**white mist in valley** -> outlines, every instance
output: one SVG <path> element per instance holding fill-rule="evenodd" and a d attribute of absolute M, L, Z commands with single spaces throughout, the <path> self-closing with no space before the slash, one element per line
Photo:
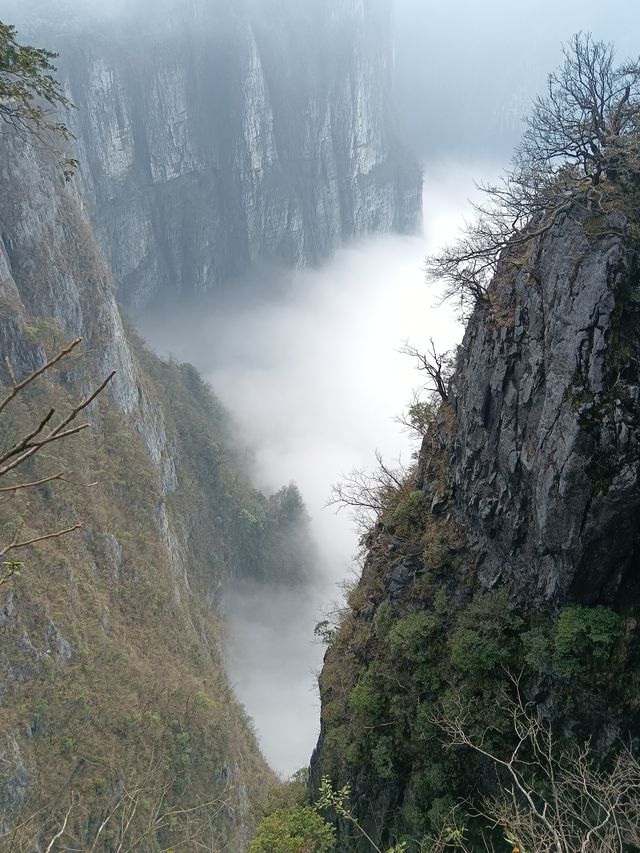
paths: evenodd
<path fill-rule="evenodd" d="M 239 299 L 217 305 L 208 311 L 186 312 L 146 321 L 141 326 L 152 347 L 197 366 L 234 417 L 240 435 L 253 451 L 255 485 L 269 492 L 292 480 L 302 489 L 320 556 L 320 574 L 305 593 L 243 589 L 227 601 L 229 621 L 229 670 L 235 691 L 254 719 L 263 751 L 274 769 L 286 776 L 307 763 L 319 731 L 319 705 L 316 676 L 324 651 L 312 634 L 315 623 L 340 600 L 340 583 L 353 575 L 358 536 L 348 512 L 326 507 L 332 485 L 354 468 L 374 469 L 376 450 L 387 460 L 410 462 L 415 443 L 396 421 L 422 379 L 411 360 L 399 351 L 406 340 L 421 349 L 432 339 L 440 351 L 454 347 L 463 335 L 452 305 L 439 305 L 438 289 L 425 282 L 424 255 L 454 238 L 469 211 L 468 198 L 474 194 L 474 179 L 497 171 L 490 166 L 465 170 L 454 164 L 445 164 L 425 176 L 425 235 L 413 237 L 387 236 L 368 239 L 341 250 L 323 268 L 284 272 L 276 295 L 251 296 L 251 288 L 241 289 Z"/>
<path fill-rule="evenodd" d="M 451 305 L 436 308 L 438 289 L 427 285 L 423 271 L 425 255 L 455 238 L 464 216 L 472 216 L 467 200 L 477 193 L 474 182 L 492 178 L 506 167 L 534 95 L 544 90 L 546 76 L 561 60 L 561 44 L 581 29 L 618 42 L 620 56 L 633 54 L 638 10 L 627 0 L 612 0 L 611 14 L 604 22 L 597 0 L 569 0 L 563 9 L 546 1 L 523 30 L 506 0 L 493 0 L 476 8 L 464 0 L 432 5 L 419 0 L 396 0 L 396 89 L 400 133 L 427 162 L 425 178 L 425 234 L 419 237 L 378 236 L 341 250 L 323 268 L 281 273 L 278 291 L 257 285 L 239 290 L 235 299 L 205 310 L 142 323 L 149 340 L 161 351 L 195 363 L 234 416 L 239 433 L 255 452 L 254 477 L 258 486 L 270 492 L 293 480 L 300 486 L 310 515 L 322 562 L 314 587 L 303 595 L 244 591 L 229 601 L 230 643 L 229 671 L 237 693 L 255 721 L 264 753 L 274 768 L 285 775 L 308 763 L 320 723 L 316 678 L 324 650 L 313 641 L 313 626 L 341 595 L 337 585 L 351 574 L 358 539 L 348 514 L 326 508 L 332 485 L 354 468 L 373 469 L 376 449 L 389 461 L 411 459 L 412 441 L 393 419 L 402 412 L 421 378 L 408 358 L 397 352 L 406 340 L 421 350 L 432 338 L 440 351 L 453 347 L 463 335 Z M 443 161 L 454 156 L 463 164 Z"/>

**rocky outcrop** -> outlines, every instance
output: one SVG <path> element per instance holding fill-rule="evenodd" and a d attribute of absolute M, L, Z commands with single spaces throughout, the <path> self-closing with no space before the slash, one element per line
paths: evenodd
<path fill-rule="evenodd" d="M 390 103 L 392 50 L 390 0 L 331 2 L 204 3 L 191 0 L 187 3 L 167 3 L 150 17 L 142 10 L 100 29 L 100 35 L 79 24 L 71 37 L 60 33 L 52 22 L 39 30 L 39 39 L 57 48 L 69 96 L 79 109 L 71 116 L 91 217 L 123 303 L 133 308 L 162 298 L 196 296 L 214 292 L 253 268 L 274 264 L 298 265 L 323 261 L 344 241 L 375 232 L 416 230 L 421 208 L 421 176 L 394 136 Z"/>
<path fill-rule="evenodd" d="M 459 359 L 453 403 L 457 426 L 452 441 L 452 501 L 466 520 L 483 555 L 481 573 L 486 582 L 502 576 L 518 594 L 553 600 L 575 599 L 587 603 L 614 600 L 637 562 L 640 503 L 639 460 L 640 422 L 638 404 L 640 377 L 635 359 L 638 345 L 634 293 L 637 270 L 630 224 L 614 215 L 603 224 L 601 236 L 589 236 L 585 228 L 586 211 L 577 210 L 562 220 L 532 248 L 527 267 L 514 273 L 507 284 L 496 284 L 494 296 L 502 304 L 502 323 L 479 311 L 467 328 Z"/>
<path fill-rule="evenodd" d="M 592 746 L 606 756 L 617 738 L 635 738 L 640 731 L 635 695 L 640 669 L 640 638 L 638 634 L 640 550 L 640 313 L 637 292 L 637 228 L 622 215 L 596 214 L 577 204 L 515 257 L 506 252 L 486 299 L 470 317 L 448 392 L 423 441 L 416 469 L 392 495 L 366 541 L 365 569 L 327 651 L 321 676 L 322 726 L 311 769 L 315 791 L 326 774 L 339 786 L 350 784 L 354 814 L 382 849 L 403 838 L 414 842 L 436 830 L 452 803 L 492 793 L 494 771 L 468 751 L 443 749 L 444 734 L 436 721 L 459 707 L 472 731 L 491 731 L 495 749 L 510 749 L 509 724 L 499 715 L 516 679 L 520 693 L 552 725 L 560 741 L 591 737 Z M 345 825 L 340 835 L 339 850 L 368 849 Z"/>
<path fill-rule="evenodd" d="M 37 366 L 45 357 L 28 322 L 46 317 L 70 340 L 80 336 L 94 356 L 91 372 L 94 379 L 116 370 L 109 392 L 117 408 L 135 424 L 161 477 L 164 491 L 168 494 L 175 490 L 175 466 L 167 440 L 162 412 L 145 384 L 130 348 L 116 303 L 112 279 L 102 257 L 80 195 L 73 185 L 66 185 L 56 165 L 36 148 L 25 148 L 23 141 L 3 135 L 0 177 L 3 203 L 0 209 L 0 295 L 5 307 L 0 333 L 1 349 L 17 367 Z"/>

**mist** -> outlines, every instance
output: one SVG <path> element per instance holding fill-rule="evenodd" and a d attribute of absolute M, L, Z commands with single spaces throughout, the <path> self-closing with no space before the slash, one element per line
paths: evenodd
<path fill-rule="evenodd" d="M 544 92 L 547 76 L 562 61 L 561 46 L 577 32 L 591 32 L 595 38 L 615 42 L 618 59 L 637 57 L 640 52 L 637 35 L 640 24 L 640 4 L 626 0 L 611 0 L 604 12 L 602 3 L 597 0 L 540 0 L 535 5 L 514 3 L 507 0 L 432 2 L 425 0 L 395 0 L 396 33 L 395 72 L 396 99 L 402 135 L 409 146 L 426 162 L 454 156 L 473 161 L 499 158 L 506 166 L 522 132 L 522 119 L 530 110 L 531 102 L 536 95 Z"/>
<path fill-rule="evenodd" d="M 220 301 L 207 312 L 183 309 L 168 315 L 142 318 L 142 332 L 153 347 L 164 354 L 196 364 L 234 417 L 240 434 L 253 450 L 255 484 L 270 493 L 292 479 L 301 487 L 319 552 L 318 576 L 304 592 L 241 587 L 226 602 L 229 625 L 229 670 L 234 689 L 256 723 L 261 746 L 272 767 L 285 777 L 306 764 L 315 744 L 319 723 L 319 704 L 315 673 L 320 667 L 324 650 L 312 633 L 316 622 L 341 603 L 341 583 L 354 575 L 358 536 L 349 513 L 326 506 L 333 485 L 354 468 L 374 469 L 376 449 L 390 462 L 410 463 L 416 443 L 396 422 L 421 379 L 410 359 L 398 352 L 406 340 L 421 348 L 432 337 L 440 351 L 454 347 L 463 335 L 453 305 L 439 305 L 439 289 L 425 284 L 424 255 L 453 238 L 462 223 L 474 178 L 491 177 L 496 167 L 480 163 L 471 173 L 458 164 L 446 164 L 425 175 L 425 233 L 414 237 L 387 236 L 368 239 L 338 252 L 333 260 L 321 268 L 281 273 L 276 296 L 249 298 L 250 286 L 237 297 Z"/>

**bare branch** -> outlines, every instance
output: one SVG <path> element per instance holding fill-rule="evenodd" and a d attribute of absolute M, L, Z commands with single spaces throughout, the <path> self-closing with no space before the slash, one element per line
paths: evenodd
<path fill-rule="evenodd" d="M 89 422 L 75 426 L 71 424 L 82 411 L 86 410 L 116 374 L 114 370 L 100 384 L 97 388 L 86 396 L 54 427 L 49 427 L 57 411 L 51 407 L 35 426 L 18 439 L 11 447 L 0 455 L 0 478 L 17 469 L 42 449 L 54 443 L 61 442 L 89 428 Z M 13 365 L 5 358 L 11 389 L 0 404 L 0 415 L 11 401 L 15 399 L 37 380 L 71 353 L 82 342 L 79 338 L 63 348 L 53 357 L 22 380 L 18 381 Z M 22 518 L 14 528 L 11 540 L 4 545 L 0 544 L 0 558 L 4 558 L 12 551 L 46 541 L 60 538 L 83 527 L 83 523 L 79 522 L 52 532 L 20 538 L 25 523 Z M 96 485 L 92 483 L 85 484 L 68 479 L 63 470 L 58 473 L 20 483 L 14 483 L 0 487 L 0 495 L 4 495 L 1 503 L 6 503 L 31 490 L 35 490 L 46 484 L 58 481 L 81 487 Z M 20 561 L 4 560 L 0 577 L 0 587 L 19 574 L 22 566 Z M 24 510 L 29 510 L 31 504 L 27 502 Z"/>
<path fill-rule="evenodd" d="M 588 741 L 580 745 L 563 746 L 555 740 L 550 727 L 522 697 L 518 678 L 510 677 L 516 697 L 510 698 L 505 694 L 499 708 L 510 725 L 513 744 L 510 752 L 503 755 L 486 745 L 490 742 L 486 735 L 472 734 L 467 711 L 459 698 L 444 716 L 432 720 L 445 732 L 447 745 L 467 747 L 498 771 L 499 786 L 496 792 L 484 797 L 479 810 L 467 813 L 499 829 L 520 851 L 542 853 L 619 853 L 631 849 L 640 829 L 640 763 L 625 746 L 620 748 L 607 769 L 600 764 Z M 447 820 L 432 849 L 436 852 L 455 847 L 466 851 L 464 828 L 460 829 L 460 806 Z"/>
<path fill-rule="evenodd" d="M 526 261 L 526 250 L 536 238 L 548 231 L 562 214 L 569 214 L 577 203 L 595 212 L 603 212 L 603 195 L 635 180 L 640 173 L 640 65 L 637 61 L 615 68 L 613 46 L 595 40 L 588 34 L 577 34 L 564 49 L 564 66 L 549 76 L 546 95 L 536 98 L 523 138 L 514 155 L 512 167 L 497 184 L 478 187 L 485 193 L 486 202 L 475 206 L 476 220 L 467 225 L 458 241 L 427 260 L 427 278 L 445 284 L 443 299 L 458 299 L 463 318 L 478 306 L 491 306 L 490 288 L 501 267 L 522 266 Z"/>
<path fill-rule="evenodd" d="M 400 492 L 411 472 L 401 464 L 393 468 L 385 463 L 380 452 L 376 451 L 377 468 L 370 472 L 363 469 L 355 469 L 332 487 L 331 495 L 326 506 L 335 507 L 337 512 L 347 508 L 351 510 L 352 516 L 360 533 L 365 534 L 374 522 L 387 508 L 394 496 Z"/>
<path fill-rule="evenodd" d="M 115 375 L 115 371 L 112 371 L 95 391 L 81 401 L 63 421 L 44 438 L 36 441 L 32 439 L 41 432 L 42 425 L 46 425 L 56 410 L 51 410 L 40 425 L 31 436 L 18 443 L 21 447 L 22 452 L 12 461 L 0 468 L 0 477 L 17 467 L 40 450 L 43 446 L 78 433 L 88 428 L 89 423 L 67 430 L 63 429 L 75 419 L 80 412 L 87 408 L 104 389 Z M 15 448 L 8 452 L 9 456 L 15 456 Z"/>
<path fill-rule="evenodd" d="M 26 489 L 39 487 L 42 485 L 55 481 L 64 479 L 64 472 L 60 472 L 56 474 L 36 481 L 29 482 L 7 487 L 0 487 L 0 493 L 10 493 Z"/>
<path fill-rule="evenodd" d="M 68 528 L 51 533 L 39 536 L 20 542 L 13 542 L 2 551 L 0 551 L 0 557 L 4 557 L 9 551 L 47 540 L 58 538 L 79 529 L 81 529 L 84 525 L 83 521 Z"/>
<path fill-rule="evenodd" d="M 448 383 L 451 373 L 451 358 L 449 353 L 437 353 L 433 339 L 430 338 L 430 348 L 425 352 L 421 352 L 406 341 L 400 351 L 403 354 L 407 355 L 416 360 L 418 370 L 423 371 L 428 377 L 431 383 L 426 386 L 426 390 L 436 394 L 446 403 L 448 396 Z"/>
<path fill-rule="evenodd" d="M 0 414 L 8 403 L 22 390 L 40 376 L 64 358 L 76 348 L 81 342 L 83 338 L 77 338 L 59 352 L 52 358 L 42 366 L 34 371 L 21 382 L 16 382 L 13 370 L 8 358 L 5 356 L 5 361 L 13 386 L 10 392 L 0 403 Z"/>

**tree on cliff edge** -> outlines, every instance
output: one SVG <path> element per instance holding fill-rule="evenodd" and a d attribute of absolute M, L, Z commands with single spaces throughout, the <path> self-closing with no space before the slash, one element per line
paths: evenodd
<path fill-rule="evenodd" d="M 546 94 L 534 100 L 531 116 L 525 119 L 526 129 L 522 140 L 514 155 L 512 167 L 497 184 L 479 186 L 486 193 L 487 202 L 475 206 L 477 217 L 466 228 L 458 242 L 426 260 L 429 278 L 445 282 L 444 298 L 459 297 L 464 312 L 476 304 L 488 301 L 488 285 L 497 272 L 499 261 L 519 261 L 531 240 L 550 228 L 561 213 L 568 212 L 578 200 L 595 212 L 605 212 L 604 202 L 610 190 L 623 189 L 640 176 L 640 60 L 616 66 L 614 45 L 594 40 L 590 35 L 578 34 L 563 48 L 564 62 L 559 70 L 549 75 Z"/>
<path fill-rule="evenodd" d="M 52 140 L 56 137 L 64 143 L 73 138 L 67 126 L 58 119 L 57 112 L 59 108 L 68 109 L 73 106 L 64 93 L 61 85 L 53 75 L 56 69 L 52 62 L 58 55 L 48 50 L 18 44 L 16 39 L 17 33 L 16 28 L 0 21 L 0 119 L 25 140 L 36 141 L 48 150 L 53 148 Z M 67 158 L 61 161 L 65 178 L 71 177 L 77 165 L 75 160 Z"/>

